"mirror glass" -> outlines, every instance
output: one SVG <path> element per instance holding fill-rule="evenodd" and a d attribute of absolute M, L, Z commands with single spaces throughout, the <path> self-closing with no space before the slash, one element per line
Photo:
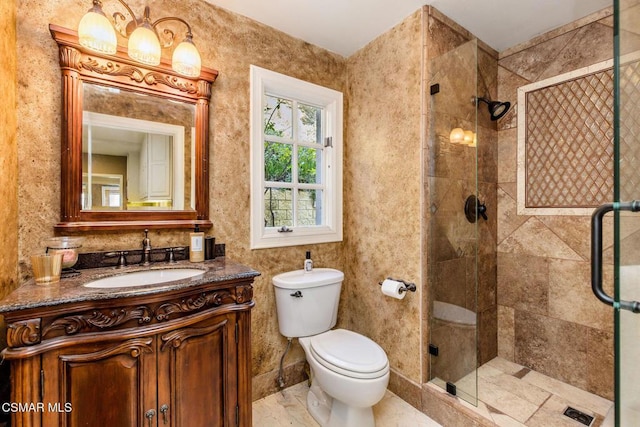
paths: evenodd
<path fill-rule="evenodd" d="M 82 144 L 82 182 L 81 209 L 85 211 L 180 210 L 194 210 L 195 194 L 194 160 L 195 156 L 195 105 L 193 104 L 97 84 L 83 82 Z"/>

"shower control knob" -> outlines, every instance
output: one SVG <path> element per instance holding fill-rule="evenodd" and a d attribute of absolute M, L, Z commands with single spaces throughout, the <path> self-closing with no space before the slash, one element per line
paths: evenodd
<path fill-rule="evenodd" d="M 466 200 L 464 209 L 465 215 L 467 219 L 470 223 L 475 223 L 480 215 L 484 220 L 489 220 L 486 213 L 487 209 L 485 204 L 479 201 L 475 195 L 470 195 Z"/>
<path fill-rule="evenodd" d="M 485 220 L 488 220 L 488 218 L 486 214 L 486 211 L 487 209 L 485 204 L 478 201 L 477 209 L 477 213 Z"/>

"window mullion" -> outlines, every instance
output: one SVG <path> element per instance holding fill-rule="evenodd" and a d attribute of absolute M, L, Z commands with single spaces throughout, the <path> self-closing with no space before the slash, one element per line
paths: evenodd
<path fill-rule="evenodd" d="M 292 144 L 295 142 L 291 139 L 286 137 L 284 137 L 273 135 L 263 134 L 263 142 L 275 142 L 285 144 Z"/>
<path fill-rule="evenodd" d="M 294 188 L 294 184 L 286 182 L 270 181 L 265 181 L 264 184 L 265 188 L 286 188 L 290 189 Z"/>
<path fill-rule="evenodd" d="M 298 161 L 298 150 L 299 146 L 298 135 L 298 113 L 299 115 L 298 106 L 298 102 L 295 98 L 292 103 L 293 117 L 292 129 L 293 131 L 292 138 L 293 142 L 292 165 L 292 213 L 293 227 L 298 227 L 298 217 L 297 213 L 299 180 Z"/>

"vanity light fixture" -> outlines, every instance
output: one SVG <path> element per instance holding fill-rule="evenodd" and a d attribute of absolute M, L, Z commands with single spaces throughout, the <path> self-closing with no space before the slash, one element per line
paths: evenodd
<path fill-rule="evenodd" d="M 174 49 L 172 59 L 172 69 L 178 73 L 190 77 L 196 77 L 200 75 L 201 67 L 201 57 L 193 41 L 193 37 L 190 25 L 183 18 L 173 17 L 163 17 L 151 23 L 150 10 L 146 5 L 142 19 L 138 19 L 124 0 L 117 0 L 127 11 L 132 19 L 124 25 L 127 19 L 120 11 L 113 14 L 113 24 L 107 17 L 102 9 L 102 0 L 93 0 L 93 6 L 82 18 L 78 27 L 78 36 L 81 45 L 96 51 L 113 55 L 117 49 L 116 29 L 123 37 L 128 38 L 128 56 L 141 63 L 154 66 L 160 63 L 162 48 L 167 48 L 173 45 L 176 36 L 169 28 L 162 31 L 164 44 L 161 45 L 159 32 L 157 27 L 160 23 L 173 20 L 183 23 L 187 28 L 186 37 Z"/>

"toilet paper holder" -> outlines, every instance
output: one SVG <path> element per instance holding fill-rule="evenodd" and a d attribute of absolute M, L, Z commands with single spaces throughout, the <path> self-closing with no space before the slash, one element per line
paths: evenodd
<path fill-rule="evenodd" d="M 404 286 L 398 290 L 401 293 L 409 291 L 414 292 L 417 290 L 415 283 L 408 282 L 404 280 L 400 279 L 396 279 L 389 277 L 386 279 L 391 280 L 399 282 L 403 284 Z M 377 283 L 381 286 L 382 286 L 383 282 L 382 282 Z"/>

